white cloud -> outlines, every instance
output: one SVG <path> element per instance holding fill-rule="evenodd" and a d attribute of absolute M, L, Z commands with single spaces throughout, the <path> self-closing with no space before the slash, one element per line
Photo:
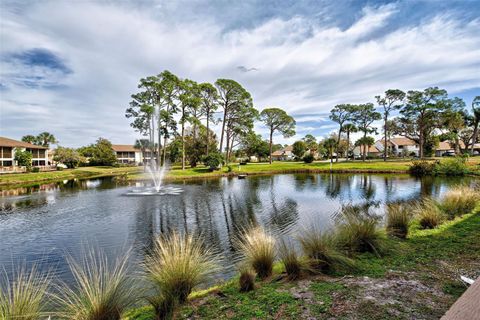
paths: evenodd
<path fill-rule="evenodd" d="M 9 88 L 0 92 L 1 134 L 18 138 L 22 135 L 46 130 L 51 131 L 64 143 L 77 146 L 91 142 L 99 136 L 104 136 L 118 143 L 130 143 L 136 136 L 124 116 L 124 112 L 140 78 L 168 69 L 182 77 L 187 77 L 199 81 L 214 81 L 218 78 L 233 78 L 243 84 L 252 94 L 257 107 L 278 106 L 299 117 L 298 121 L 317 121 L 321 127 L 308 128 L 328 131 L 330 124 L 324 121 L 329 110 L 335 104 L 373 101 L 373 97 L 389 88 L 419 89 L 438 84 L 453 93 L 480 87 L 480 19 L 465 21 L 456 16 L 440 13 L 434 17 L 399 27 L 389 27 L 389 23 L 400 12 L 398 6 L 365 7 L 351 26 L 342 28 L 311 17 L 297 15 L 290 18 L 274 17 L 252 28 L 230 29 L 226 31 L 220 23 L 212 19 L 192 19 L 179 13 L 177 18 L 164 19 L 147 8 L 85 2 L 51 2 L 35 2 L 19 13 L 2 12 L 1 33 L 1 53 L 17 52 L 35 48 L 48 49 L 63 59 L 73 72 L 64 76 L 43 74 L 47 79 L 66 85 L 63 89 L 29 89 L 13 84 L 9 75 L 22 67 L 2 63 L 0 73 L 1 83 Z M 260 69 L 255 72 L 239 72 L 238 66 Z"/>

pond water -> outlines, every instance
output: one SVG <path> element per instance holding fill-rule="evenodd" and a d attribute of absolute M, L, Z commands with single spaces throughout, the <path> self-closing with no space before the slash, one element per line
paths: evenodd
<path fill-rule="evenodd" d="M 138 263 L 143 261 L 146 253 L 152 246 L 154 237 L 169 230 L 200 233 L 225 257 L 220 277 L 230 277 L 235 270 L 236 255 L 232 244 L 240 229 L 253 223 L 261 224 L 279 236 L 291 236 L 303 228 L 314 224 L 327 229 L 332 225 L 332 215 L 340 209 L 343 204 L 351 203 L 358 204 L 369 203 L 380 213 L 384 203 L 401 200 L 415 200 L 425 196 L 437 197 L 453 185 L 473 182 L 468 178 L 414 178 L 407 175 L 288 174 L 282 175 L 248 177 L 244 179 L 226 178 L 176 183 L 168 186 L 183 188 L 184 192 L 178 195 L 134 197 L 125 196 L 134 186 L 119 185 L 111 178 L 88 180 L 75 180 L 41 186 L 0 191 L 0 267 L 10 273 L 18 264 L 30 266 L 35 263 L 41 270 L 48 270 L 67 283 L 73 281 L 64 258 L 67 254 L 77 259 L 87 247 L 100 248 L 110 256 L 121 255 L 131 248 L 133 267 L 138 269 Z"/>

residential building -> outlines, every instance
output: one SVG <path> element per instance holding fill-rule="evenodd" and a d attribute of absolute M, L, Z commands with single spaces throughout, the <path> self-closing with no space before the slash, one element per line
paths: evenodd
<path fill-rule="evenodd" d="M 48 148 L 21 141 L 16 140 L 4 137 L 0 137 L 0 166 L 2 169 L 2 171 L 17 171 L 13 169 L 18 166 L 15 160 L 15 153 L 18 151 L 27 151 L 32 153 L 32 166 L 38 167 L 49 166 L 48 155 Z"/>
<path fill-rule="evenodd" d="M 141 150 L 136 148 L 132 145 L 126 145 L 112 144 L 112 149 L 115 151 L 117 159 L 118 162 L 124 164 L 136 164 L 138 165 L 143 164 L 144 159 L 143 158 L 142 152 Z"/>
<path fill-rule="evenodd" d="M 272 153 L 272 160 L 283 161 L 289 160 L 293 160 L 295 156 L 294 157 L 293 150 L 293 146 L 291 145 L 288 146 L 282 149 L 276 151 Z"/>
<path fill-rule="evenodd" d="M 361 158 L 366 147 L 367 149 L 367 157 L 379 157 L 383 154 L 382 153 L 375 145 L 370 146 L 370 147 L 363 145 L 359 146 L 357 146 L 353 149 L 353 153 L 356 159 L 357 158 Z"/>
<path fill-rule="evenodd" d="M 402 137 L 396 137 L 390 138 L 387 142 L 387 146 L 388 154 L 391 154 L 395 156 L 409 156 L 413 155 L 418 156 L 419 154 L 419 145 L 414 141 L 408 138 Z M 375 142 L 375 146 L 381 154 L 384 152 L 384 138 Z"/>

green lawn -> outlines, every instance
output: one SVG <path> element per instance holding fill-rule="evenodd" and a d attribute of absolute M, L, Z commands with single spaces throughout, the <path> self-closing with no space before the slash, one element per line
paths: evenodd
<path fill-rule="evenodd" d="M 276 161 L 271 164 L 265 163 L 250 163 L 240 166 L 236 163 L 230 164 L 231 172 L 226 165 L 220 170 L 211 172 L 205 167 L 200 165 L 196 168 L 187 168 L 183 170 L 178 166 L 173 166 L 167 175 L 166 179 L 175 180 L 179 179 L 194 178 L 215 177 L 227 175 L 246 174 L 272 174 L 279 173 L 330 172 L 330 162 L 316 162 L 308 164 L 301 162 L 286 162 Z M 412 162 L 411 160 L 403 160 L 389 161 L 375 160 L 366 162 L 358 161 L 341 162 L 332 164 L 332 172 L 359 173 L 406 173 Z M 469 165 L 472 171 L 480 172 L 480 157 L 469 159 Z M 140 173 L 139 174 L 129 175 L 129 179 L 134 180 L 149 179 L 148 175 Z"/>
<path fill-rule="evenodd" d="M 67 169 L 60 171 L 55 171 L 32 173 L 26 173 L 4 174 L 0 175 L 0 186 L 17 185 L 26 185 L 36 183 L 44 183 L 67 179 L 82 178 L 88 178 L 106 176 L 111 176 L 134 173 L 141 172 L 141 167 L 81 167 L 74 169 Z"/>
<path fill-rule="evenodd" d="M 479 274 L 480 260 L 480 207 L 477 212 L 449 222 L 434 230 L 419 230 L 414 226 L 408 240 L 389 240 L 391 249 L 384 257 L 378 257 L 372 254 L 364 254 L 357 256 L 359 270 L 351 274 L 343 273 L 306 276 L 302 279 L 292 282 L 285 280 L 281 266 L 277 265 L 274 277 L 263 282 L 257 282 L 257 290 L 247 293 L 239 293 L 236 278 L 204 292 L 193 294 L 187 304 L 179 309 L 175 319 L 301 319 L 305 318 L 324 319 L 439 319 L 459 296 L 466 290 L 466 286 L 458 279 L 460 275 L 474 276 Z M 151 309 L 147 306 L 131 310 L 125 319 L 131 320 L 142 320 L 153 319 Z"/>

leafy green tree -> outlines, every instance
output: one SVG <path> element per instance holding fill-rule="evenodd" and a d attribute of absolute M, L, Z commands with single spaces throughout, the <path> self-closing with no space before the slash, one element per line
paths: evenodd
<path fill-rule="evenodd" d="M 114 165 L 117 161 L 116 155 L 113 149 L 110 141 L 104 138 L 99 138 L 94 146 L 92 150 L 92 155 L 90 161 L 91 164 L 96 165 L 110 166 Z"/>
<path fill-rule="evenodd" d="M 375 97 L 379 105 L 383 107 L 384 132 L 384 148 L 383 157 L 385 162 L 387 160 L 388 144 L 389 129 L 388 124 L 389 116 L 392 111 L 399 110 L 403 106 L 403 102 L 405 98 L 406 94 L 402 91 L 398 89 L 390 89 L 385 92 L 385 97 L 379 96 Z"/>
<path fill-rule="evenodd" d="M 179 122 L 181 127 L 181 131 L 180 135 L 182 143 L 182 149 L 181 147 L 182 155 L 182 170 L 185 170 L 186 155 L 185 150 L 185 124 L 188 122 L 194 124 L 194 128 L 193 132 L 194 140 L 196 135 L 196 127 L 198 124 L 197 119 L 191 117 L 192 113 L 196 113 L 196 112 L 200 107 L 201 101 L 200 92 L 198 84 L 194 81 L 187 79 L 183 80 L 179 80 L 178 85 L 178 90 L 179 94 L 178 99 L 180 103 L 178 108 L 180 112 L 180 117 Z"/>
<path fill-rule="evenodd" d="M 337 140 L 333 138 L 328 138 L 323 141 L 322 142 L 322 146 L 327 150 L 327 154 L 330 159 L 330 162 L 332 165 L 333 161 L 333 155 L 334 151 L 337 147 Z"/>
<path fill-rule="evenodd" d="M 419 144 L 419 154 L 420 158 L 424 158 L 427 147 L 427 142 L 431 139 L 435 129 L 440 128 L 442 124 L 442 113 L 450 106 L 447 102 L 448 96 L 446 91 L 437 87 L 431 87 L 421 91 L 408 91 L 406 99 L 406 103 L 400 112 L 401 116 L 397 119 L 395 128 L 393 128 L 397 134 L 404 136 L 414 141 Z"/>
<path fill-rule="evenodd" d="M 210 134 L 210 122 L 215 122 L 215 118 L 214 115 L 219 106 L 217 102 L 219 98 L 217 90 L 212 84 L 208 83 L 200 83 L 201 108 L 205 114 L 206 122 L 206 132 Z M 206 138 L 207 139 L 206 148 L 206 155 L 208 156 L 210 149 L 209 147 L 211 138 L 208 134 Z"/>
<path fill-rule="evenodd" d="M 296 141 L 292 146 L 292 152 L 296 157 L 297 158 L 302 158 L 304 155 L 307 149 L 306 143 L 305 142 L 300 140 L 301 141 Z"/>
<path fill-rule="evenodd" d="M 461 153 L 460 138 L 461 131 L 465 128 L 467 115 L 465 108 L 465 104 L 462 99 L 458 98 L 454 98 L 447 101 L 449 105 L 448 109 L 445 110 L 442 115 L 443 127 L 448 131 L 446 135 L 446 140 L 450 140 L 450 144 L 454 146 L 455 152 L 458 156 Z"/>
<path fill-rule="evenodd" d="M 307 149 L 311 151 L 310 152 L 312 155 L 318 148 L 318 144 L 316 139 L 313 135 L 309 134 L 307 134 L 302 140 L 306 143 Z"/>
<path fill-rule="evenodd" d="M 253 107 L 252 99 L 250 93 L 243 88 L 240 84 L 233 80 L 229 79 L 219 79 L 214 83 L 218 91 L 218 98 L 217 102 L 219 106 L 223 111 L 223 117 L 220 141 L 220 152 L 226 151 L 226 159 L 230 157 L 229 151 L 235 142 L 242 134 L 245 134 L 250 131 L 245 129 L 253 128 L 253 122 L 258 116 L 258 112 Z M 224 141 L 225 143 L 225 151 L 224 149 Z"/>
<path fill-rule="evenodd" d="M 358 131 L 357 127 L 353 124 L 352 123 L 348 123 L 343 125 L 346 134 L 347 144 L 347 153 L 346 158 L 348 162 L 349 156 L 349 154 L 351 150 L 350 145 L 351 147 L 350 138 L 350 134 Z"/>
<path fill-rule="evenodd" d="M 268 141 L 263 140 L 261 135 L 257 135 L 255 132 L 251 131 L 246 135 L 242 138 L 241 145 L 242 150 L 248 157 L 255 156 L 260 160 L 269 157 L 270 153 L 269 151 L 270 149 Z"/>
<path fill-rule="evenodd" d="M 32 135 L 26 135 L 21 138 L 21 139 L 24 143 L 25 142 L 33 144 L 37 144 L 37 137 L 36 137 Z"/>
<path fill-rule="evenodd" d="M 366 138 L 368 134 L 376 132 L 376 128 L 372 127 L 373 122 L 381 119 L 381 114 L 375 111 L 374 105 L 371 103 L 365 103 L 367 104 L 362 104 L 354 106 L 353 114 L 352 118 L 357 127 L 359 131 L 363 132 L 363 137 Z M 366 159 L 366 153 L 363 154 L 363 161 L 367 160 Z"/>
<path fill-rule="evenodd" d="M 211 152 L 209 155 L 204 158 L 203 163 L 212 170 L 218 169 L 222 162 L 223 158 L 223 156 L 219 153 L 215 152 Z"/>
<path fill-rule="evenodd" d="M 22 166 L 26 167 L 27 171 L 30 171 L 32 167 L 32 153 L 28 152 L 29 151 L 16 150 L 14 160 L 17 162 L 18 166 Z"/>
<path fill-rule="evenodd" d="M 337 105 L 331 110 L 329 118 L 333 121 L 339 124 L 339 128 L 337 144 L 337 148 L 339 147 L 341 135 L 344 129 L 344 124 L 348 121 L 352 120 L 352 117 L 355 110 L 355 106 L 348 104 L 341 104 Z M 338 156 L 339 152 L 337 151 L 336 161 L 338 162 Z"/>
<path fill-rule="evenodd" d="M 271 155 L 272 151 L 273 139 L 273 135 L 276 131 L 282 134 L 284 138 L 292 137 L 295 133 L 295 127 L 296 123 L 294 119 L 290 116 L 283 110 L 279 108 L 265 108 L 260 114 L 260 119 L 269 130 L 270 162 L 271 165 L 272 161 L 272 157 Z"/>
<path fill-rule="evenodd" d="M 57 144 L 58 142 L 53 134 L 52 134 L 48 132 L 41 132 L 37 137 L 38 146 L 39 145 L 49 148 L 50 144 Z"/>
<path fill-rule="evenodd" d="M 361 151 L 363 150 L 362 155 L 363 153 L 363 161 L 365 161 L 366 157 L 371 146 L 373 146 L 375 142 L 374 138 L 370 136 L 364 136 L 357 140 L 355 143 L 356 146 L 360 147 Z"/>
<path fill-rule="evenodd" d="M 73 168 L 77 167 L 80 163 L 84 161 L 84 159 L 77 150 L 76 150 L 72 148 L 58 147 L 55 149 L 55 153 L 53 159 L 55 161 L 61 163 L 65 165 L 69 168 Z"/>

